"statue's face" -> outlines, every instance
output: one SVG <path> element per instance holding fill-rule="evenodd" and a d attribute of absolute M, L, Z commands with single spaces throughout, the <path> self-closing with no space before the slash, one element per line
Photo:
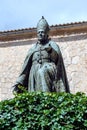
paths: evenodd
<path fill-rule="evenodd" d="M 43 41 L 46 40 L 48 35 L 47 34 L 44 30 L 38 30 L 37 34 L 38 38 L 39 41 Z"/>

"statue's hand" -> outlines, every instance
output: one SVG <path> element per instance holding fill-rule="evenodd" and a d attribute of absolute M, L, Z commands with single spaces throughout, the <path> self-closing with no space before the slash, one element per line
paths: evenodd
<path fill-rule="evenodd" d="M 21 90 L 18 86 L 21 84 L 14 84 L 16 85 L 12 86 L 12 92 L 15 93 L 21 93 Z"/>

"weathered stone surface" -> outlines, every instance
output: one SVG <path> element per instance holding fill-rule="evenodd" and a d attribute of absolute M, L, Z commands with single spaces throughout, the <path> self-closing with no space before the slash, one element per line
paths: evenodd
<path fill-rule="evenodd" d="M 72 58 L 72 64 L 78 64 L 80 57 L 78 56 L 76 56 Z"/>
<path fill-rule="evenodd" d="M 58 43 L 62 51 L 62 53 L 64 60 L 66 68 L 68 80 L 69 80 L 70 89 L 72 93 L 75 93 L 79 91 L 84 92 L 87 94 L 87 39 L 83 34 L 83 37 L 79 35 L 73 35 L 73 37 L 71 36 L 68 37 L 70 38 L 66 40 L 68 41 L 63 42 L 61 42 L 65 40 L 62 40 L 62 41 Z M 65 37 L 66 36 L 62 37 L 64 39 Z M 74 37 L 74 36 L 75 36 L 75 40 Z"/>
<path fill-rule="evenodd" d="M 57 38 L 58 42 L 56 43 L 59 45 L 62 52 L 63 57 L 65 66 L 66 67 L 67 75 L 69 81 L 70 89 L 72 93 L 75 93 L 79 91 L 84 92 L 87 94 L 87 40 L 86 36 L 84 39 L 84 35 L 83 33 L 83 37 L 81 37 L 75 34 L 75 38 L 74 40 L 74 35 L 67 35 L 67 40 L 65 40 L 66 36 L 62 36 L 62 40 L 59 39 L 60 37 Z M 25 45 L 20 43 L 20 41 L 18 42 L 17 40 L 18 44 L 15 45 L 15 42 L 10 42 L 10 46 L 0 47 L 0 100 L 6 99 L 8 98 L 12 98 L 13 96 L 11 90 L 11 86 L 13 86 L 20 72 L 21 68 L 22 65 L 28 50 L 32 45 L 33 44 L 27 44 Z"/>

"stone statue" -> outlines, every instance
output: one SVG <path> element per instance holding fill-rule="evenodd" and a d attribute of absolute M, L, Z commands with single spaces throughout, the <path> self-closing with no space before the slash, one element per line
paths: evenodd
<path fill-rule="evenodd" d="M 36 44 L 29 50 L 24 62 L 21 72 L 14 86 L 13 87 L 13 92 L 15 92 L 15 90 L 18 94 L 20 91 L 18 87 L 18 85 L 22 85 L 23 86 L 30 92 L 36 91 L 49 92 L 70 92 L 68 83 L 66 74 L 64 65 L 62 56 L 58 45 L 48 37 L 49 31 L 50 29 L 48 24 L 44 17 L 42 15 L 42 17 L 39 21 L 37 25 L 37 34 L 38 40 Z"/>

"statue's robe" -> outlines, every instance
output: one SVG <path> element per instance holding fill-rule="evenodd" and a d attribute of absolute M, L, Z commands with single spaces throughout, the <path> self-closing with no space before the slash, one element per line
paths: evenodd
<path fill-rule="evenodd" d="M 37 91 L 50 92 L 70 92 L 67 78 L 66 74 L 63 60 L 61 52 L 58 45 L 53 41 L 49 40 L 48 42 L 43 45 L 38 42 L 29 50 L 24 62 L 21 72 L 16 82 L 16 84 L 20 84 L 26 88 L 29 92 Z"/>

